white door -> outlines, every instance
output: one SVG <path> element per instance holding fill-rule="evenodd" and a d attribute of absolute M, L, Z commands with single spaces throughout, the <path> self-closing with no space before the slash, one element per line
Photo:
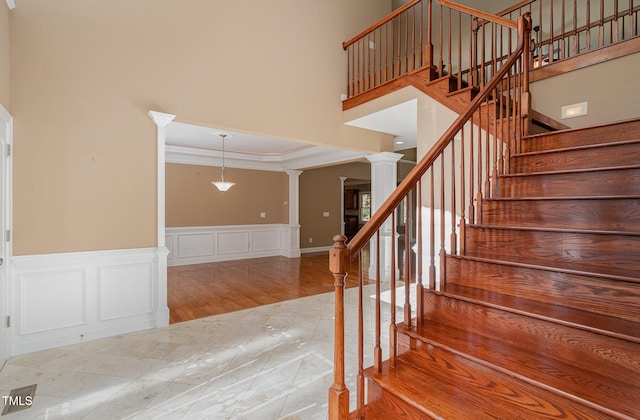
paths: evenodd
<path fill-rule="evenodd" d="M 0 268 L 0 366 L 2 366 L 8 357 L 9 341 L 9 335 L 7 321 L 9 314 L 9 283 L 7 269 L 10 253 L 9 238 L 5 237 L 8 227 L 8 222 L 10 198 L 8 183 L 9 153 L 8 147 L 11 143 L 12 129 L 12 120 L 10 115 L 0 103 L 0 260 L 1 258 Z"/>

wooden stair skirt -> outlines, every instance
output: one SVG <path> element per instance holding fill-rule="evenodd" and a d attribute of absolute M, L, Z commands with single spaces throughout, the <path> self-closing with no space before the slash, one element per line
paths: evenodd
<path fill-rule="evenodd" d="M 445 280 L 443 291 L 425 290 L 422 318 L 410 327 L 399 324 L 397 335 L 398 357 L 393 368 L 386 361 L 381 372 L 366 369 L 367 391 L 365 417 L 374 419 L 425 418 L 465 419 L 640 419 L 640 119 L 588 128 L 533 135 L 524 139 L 523 153 L 510 157 L 510 174 L 497 178 L 493 198 L 483 200 L 478 224 L 465 228 L 464 255 L 446 255 Z"/>

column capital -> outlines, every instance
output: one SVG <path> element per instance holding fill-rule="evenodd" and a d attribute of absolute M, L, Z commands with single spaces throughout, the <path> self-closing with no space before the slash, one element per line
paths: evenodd
<path fill-rule="evenodd" d="M 404 155 L 402 154 L 390 152 L 381 152 L 379 153 L 365 156 L 367 160 L 368 160 L 372 163 L 394 163 L 400 160 Z"/>
<path fill-rule="evenodd" d="M 284 172 L 288 174 L 289 176 L 293 178 L 294 177 L 299 177 L 303 171 L 299 170 L 285 170 Z"/>
<path fill-rule="evenodd" d="M 342 184 L 344 184 L 345 180 L 349 178 L 345 176 L 340 176 L 339 178 Z"/>
<path fill-rule="evenodd" d="M 176 115 L 163 113 L 155 111 L 149 110 L 148 114 L 155 124 L 159 127 L 165 127 L 175 119 Z"/>

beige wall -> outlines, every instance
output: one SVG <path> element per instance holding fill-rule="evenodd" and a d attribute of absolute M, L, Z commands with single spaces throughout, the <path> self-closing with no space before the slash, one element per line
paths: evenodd
<path fill-rule="evenodd" d="M 10 59 L 9 14 L 9 10 L 5 2 L 0 4 L 0 102 L 6 109 L 10 110 Z"/>
<path fill-rule="evenodd" d="M 365 163 L 356 162 L 348 164 L 309 170 L 304 171 L 300 176 L 300 249 L 329 246 L 333 244 L 332 237 L 341 232 L 341 183 L 339 178 L 343 176 L 360 179 L 370 179 L 371 175 L 370 163 Z M 330 212 L 330 217 L 323 217 L 323 212 Z M 308 241 L 311 237 L 313 242 Z"/>
<path fill-rule="evenodd" d="M 640 68 L 640 53 L 626 56 L 536 82 L 531 85 L 532 99 L 532 108 L 571 127 L 577 128 L 590 125 L 639 117 L 638 97 L 640 99 L 640 83 L 638 83 L 638 72 Z M 588 102 L 588 116 L 561 120 L 561 107 L 581 102 Z"/>
<path fill-rule="evenodd" d="M 342 125 L 340 94 L 344 89 L 346 58 L 340 44 L 390 11 L 390 0 L 303 0 L 225 2 L 206 0 L 95 0 L 32 0 L 18 3 L 10 18 L 11 74 L 11 108 L 14 119 L 14 251 L 15 255 L 156 246 L 156 128 L 146 113 L 151 109 L 178 115 L 176 120 L 321 144 L 328 144 L 374 152 L 392 148 L 390 136 Z"/>
<path fill-rule="evenodd" d="M 341 183 L 339 178 L 343 176 L 361 180 L 371 180 L 371 167 L 369 163 L 354 162 L 353 163 L 304 171 L 300 177 L 300 249 L 322 247 L 333 245 L 333 237 L 341 232 Z M 415 166 L 407 163 L 398 163 L 398 182 Z M 329 217 L 324 217 L 323 212 L 329 212 Z M 309 243 L 310 237 L 313 241 Z"/>
<path fill-rule="evenodd" d="M 255 224 L 288 223 L 288 207 L 283 205 L 283 201 L 288 200 L 288 174 L 281 172 L 258 171 L 232 168 L 226 168 L 225 178 L 237 184 L 225 192 L 221 192 L 210 183 L 220 179 L 220 168 L 203 166 L 167 163 L 166 168 L 166 227 L 205 226 Z M 261 212 L 266 214 L 265 218 L 260 217 Z"/>

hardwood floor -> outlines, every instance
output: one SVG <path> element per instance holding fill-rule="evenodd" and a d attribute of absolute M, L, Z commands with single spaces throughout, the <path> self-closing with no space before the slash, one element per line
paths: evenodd
<path fill-rule="evenodd" d="M 328 252 L 314 254 L 306 254 L 299 258 L 271 257 L 172 267 L 168 267 L 168 304 L 170 311 L 170 324 L 208 316 L 240 310 L 321 293 L 334 291 L 333 279 L 328 269 Z M 358 266 L 354 264 L 350 273 L 347 277 L 347 287 L 355 287 L 358 281 Z"/>

